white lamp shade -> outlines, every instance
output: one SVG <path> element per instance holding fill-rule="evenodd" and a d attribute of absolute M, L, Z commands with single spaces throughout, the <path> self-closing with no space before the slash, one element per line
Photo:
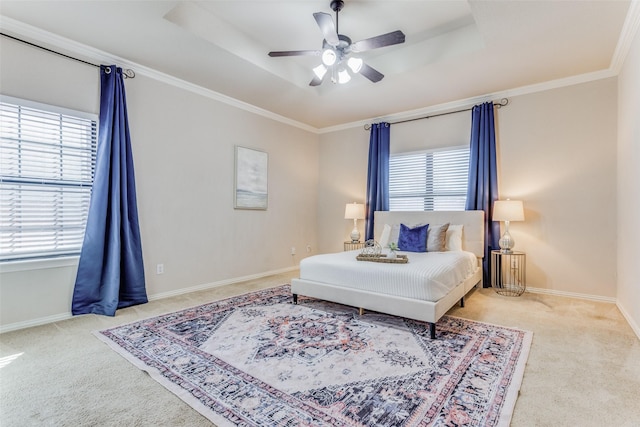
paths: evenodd
<path fill-rule="evenodd" d="M 365 208 L 364 204 L 352 203 L 346 204 L 345 211 L 345 219 L 365 219 Z"/>
<path fill-rule="evenodd" d="M 363 60 L 360 58 L 354 57 L 352 57 L 348 59 L 347 64 L 351 70 L 355 73 L 359 73 L 362 68 L 363 64 Z"/>
<path fill-rule="evenodd" d="M 524 216 L 523 205 L 522 201 L 508 200 L 499 200 L 494 202 L 492 220 L 495 221 L 524 221 Z"/>
<path fill-rule="evenodd" d="M 322 64 L 321 64 L 314 68 L 313 67 L 313 71 L 318 78 L 321 79 L 323 78 L 327 71 L 327 68 Z"/>
<path fill-rule="evenodd" d="M 346 69 L 343 69 L 338 72 L 338 83 L 340 84 L 344 84 L 350 81 L 351 79 L 351 77 Z"/>

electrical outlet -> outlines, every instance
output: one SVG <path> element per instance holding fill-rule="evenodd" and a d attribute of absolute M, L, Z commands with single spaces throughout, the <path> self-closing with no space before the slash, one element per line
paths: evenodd
<path fill-rule="evenodd" d="M 291 247 L 291 254 L 292 256 L 296 254 L 296 249 L 295 247 Z"/>
<path fill-rule="evenodd" d="M 164 265 L 162 264 L 157 264 L 156 270 L 156 274 L 158 274 L 159 275 L 164 273 Z"/>

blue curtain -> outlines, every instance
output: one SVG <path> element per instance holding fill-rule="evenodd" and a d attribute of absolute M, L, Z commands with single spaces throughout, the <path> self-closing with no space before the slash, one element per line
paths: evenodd
<path fill-rule="evenodd" d="M 72 310 L 73 315 L 92 313 L 114 316 L 116 309 L 147 302 L 136 198 L 134 172 L 122 69 L 115 66 L 100 66 L 101 91 L 98 141 L 95 176 L 86 228 L 73 295 Z"/>
<path fill-rule="evenodd" d="M 490 250 L 498 248 L 499 234 L 499 224 L 492 221 L 492 214 L 493 202 L 498 199 L 498 191 L 495 136 L 494 115 L 494 107 L 492 102 L 474 106 L 472 110 L 472 120 L 470 146 L 470 164 L 466 210 L 483 210 L 485 214 L 485 247 L 483 263 L 483 278 L 485 287 L 490 287 Z"/>
<path fill-rule="evenodd" d="M 374 239 L 374 211 L 385 211 L 389 210 L 389 167 L 390 145 L 390 124 L 385 122 L 371 125 L 367 185 L 365 236 L 365 240 Z"/>

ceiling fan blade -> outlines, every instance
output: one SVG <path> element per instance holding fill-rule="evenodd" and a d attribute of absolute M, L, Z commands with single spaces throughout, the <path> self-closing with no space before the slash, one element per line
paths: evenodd
<path fill-rule="evenodd" d="M 321 79 L 316 76 L 314 76 L 314 77 L 310 83 L 309 82 L 309 86 L 318 86 L 323 83 L 324 78 Z"/>
<path fill-rule="evenodd" d="M 321 12 L 318 12 L 313 14 L 314 17 L 324 37 L 328 44 L 332 46 L 337 46 L 339 42 L 337 31 L 332 18 L 330 14 L 325 13 Z"/>
<path fill-rule="evenodd" d="M 273 51 L 268 53 L 269 57 L 274 57 L 295 56 L 318 56 L 322 53 L 318 50 L 299 50 L 297 51 Z"/>
<path fill-rule="evenodd" d="M 363 63 L 361 70 L 358 72 L 362 75 L 367 78 L 371 81 L 375 83 L 383 79 L 384 75 L 375 69 L 371 67 L 365 63 Z"/>
<path fill-rule="evenodd" d="M 381 35 L 366 39 L 356 42 L 351 45 L 351 52 L 361 52 L 391 45 L 399 44 L 405 42 L 405 36 L 403 32 L 399 30 Z"/>

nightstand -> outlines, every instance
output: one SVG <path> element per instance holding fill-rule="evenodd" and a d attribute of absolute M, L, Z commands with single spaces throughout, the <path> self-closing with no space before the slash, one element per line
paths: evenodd
<path fill-rule="evenodd" d="M 524 252 L 512 251 L 509 253 L 505 253 L 499 250 L 495 250 L 491 252 L 491 285 L 497 293 L 507 296 L 519 296 L 523 294 L 526 288 L 526 255 Z"/>
<path fill-rule="evenodd" d="M 345 241 L 344 244 L 344 251 L 348 251 L 360 249 L 364 248 L 365 244 L 364 242 L 357 242 Z"/>

